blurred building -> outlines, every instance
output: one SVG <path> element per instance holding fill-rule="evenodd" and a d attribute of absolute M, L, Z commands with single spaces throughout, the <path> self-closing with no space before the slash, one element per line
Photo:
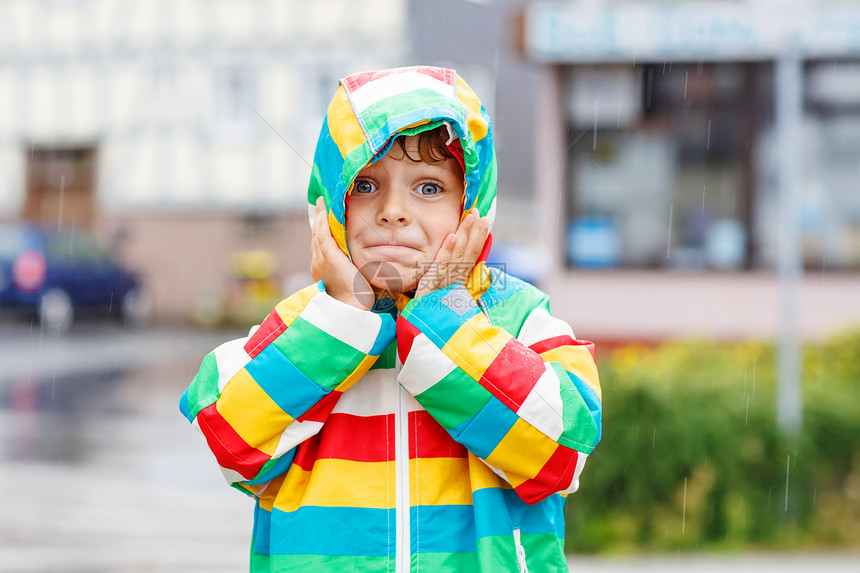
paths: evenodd
<path fill-rule="evenodd" d="M 454 67 L 468 80 L 492 114 L 500 170 L 495 252 L 512 270 L 539 282 L 552 296 L 554 312 L 574 323 L 576 331 L 597 339 L 649 339 L 696 334 L 725 337 L 772 336 L 780 327 L 780 239 L 785 171 L 779 167 L 778 64 L 791 55 L 799 64 L 802 113 L 795 166 L 800 250 L 805 274 L 797 292 L 800 332 L 816 336 L 860 319 L 860 12 L 844 2 L 815 1 L 485 0 L 372 0 L 367 2 L 278 0 L 8 0 L 0 4 L 0 219 L 28 218 L 60 226 L 92 229 L 146 275 L 162 317 L 185 318 L 209 298 L 223 297 L 235 253 L 274 252 L 278 278 L 294 286 L 305 281 L 310 258 L 305 194 L 316 136 L 337 79 L 356 70 L 421 63 Z"/>
<path fill-rule="evenodd" d="M 347 1 L 205 0 L 11 0 L 0 3 L 0 219 L 24 218 L 58 226 L 92 230 L 147 276 L 162 318 L 187 317 L 201 300 L 222 295 L 233 253 L 264 249 L 276 253 L 281 278 L 306 272 L 310 261 L 306 193 L 316 138 L 331 94 L 342 76 L 355 70 L 404 64 L 409 53 L 406 0 Z"/>
<path fill-rule="evenodd" d="M 796 323 L 800 336 L 818 336 L 839 328 L 860 324 L 860 8 L 856 4 L 812 0 L 772 1 L 580 1 L 569 2 L 535 1 L 524 9 L 522 31 L 524 55 L 542 66 L 535 179 L 542 214 L 544 243 L 553 252 L 553 272 L 547 283 L 556 312 L 572 318 L 578 330 L 603 339 L 658 338 L 685 335 L 728 337 L 775 336 L 785 324 L 780 306 L 787 293 L 796 305 Z M 790 268 L 805 269 L 802 280 Z"/>

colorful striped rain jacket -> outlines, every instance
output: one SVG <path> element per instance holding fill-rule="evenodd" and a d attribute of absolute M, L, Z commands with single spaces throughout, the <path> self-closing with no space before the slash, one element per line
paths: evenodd
<path fill-rule="evenodd" d="M 567 571 L 563 550 L 565 494 L 574 491 L 587 456 L 599 440 L 601 424 L 600 392 L 591 343 L 576 340 L 569 326 L 551 316 L 547 297 L 529 284 L 479 263 L 467 285 L 458 283 L 423 296 L 365 312 L 328 296 L 321 282 L 284 299 L 248 338 L 227 342 L 205 357 L 199 373 L 181 399 L 182 413 L 201 431 L 229 482 L 256 499 L 251 571 L 369 572 L 446 572 Z M 495 203 L 495 162 L 489 121 L 475 94 L 452 70 L 421 67 L 357 74 L 343 80 L 330 106 L 318 145 L 308 197 L 311 207 L 319 195 L 325 196 L 333 234 L 344 250 L 345 199 L 356 174 L 391 145 L 392 136 L 448 124 L 462 146 L 466 184 L 464 206 L 491 218 Z"/>

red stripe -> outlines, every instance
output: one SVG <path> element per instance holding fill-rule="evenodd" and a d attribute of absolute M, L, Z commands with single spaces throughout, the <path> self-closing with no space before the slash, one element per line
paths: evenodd
<path fill-rule="evenodd" d="M 420 332 L 418 328 L 413 325 L 401 315 L 397 318 L 396 324 L 397 346 L 398 353 L 401 363 L 405 363 L 407 357 L 411 350 L 414 339 Z"/>
<path fill-rule="evenodd" d="M 317 455 L 320 443 L 320 434 L 315 434 L 312 437 L 298 445 L 294 459 L 292 464 L 297 465 L 306 471 L 311 471 L 313 467 L 314 463 L 318 456 Z"/>
<path fill-rule="evenodd" d="M 539 378 L 544 374 L 546 368 L 542 359 L 534 352 L 515 339 L 510 339 L 484 373 L 481 382 L 490 392 L 514 411 L 517 411 L 522 403 L 531 391 Z"/>
<path fill-rule="evenodd" d="M 365 462 L 374 462 L 394 460 L 394 439 L 395 431 L 393 414 L 374 416 L 359 416 L 341 413 L 334 413 L 329 417 L 319 435 L 318 459 L 340 459 Z"/>
<path fill-rule="evenodd" d="M 514 488 L 519 497 L 529 504 L 534 504 L 559 491 L 566 489 L 573 480 L 579 453 L 573 449 L 558 445 L 555 451 L 535 478 L 526 481 Z"/>
<path fill-rule="evenodd" d="M 308 410 L 297 418 L 297 421 L 314 421 L 324 423 L 331 413 L 342 394 L 340 391 L 332 391 L 327 394 Z"/>
<path fill-rule="evenodd" d="M 564 346 L 585 347 L 595 359 L 595 347 L 592 342 L 585 340 L 577 340 L 567 335 L 562 335 L 553 337 L 534 343 L 528 347 L 533 350 L 538 354 Z"/>
<path fill-rule="evenodd" d="M 354 92 L 371 81 L 392 75 L 417 72 L 435 78 L 448 84 L 453 85 L 454 74 L 449 69 L 427 66 L 421 66 L 412 68 L 401 68 L 385 70 L 371 71 L 354 74 L 345 78 L 343 82 L 350 92 Z"/>
<path fill-rule="evenodd" d="M 222 467 L 236 471 L 246 479 L 250 479 L 257 475 L 264 465 L 271 458 L 267 454 L 249 445 L 228 423 L 217 410 L 216 404 L 212 404 L 198 413 L 197 420 L 211 450 Z"/>
<path fill-rule="evenodd" d="M 265 347 L 286 330 L 286 326 L 277 311 L 272 311 L 246 343 L 244 348 L 251 358 L 256 357 Z"/>
<path fill-rule="evenodd" d="M 467 454 L 465 447 L 454 440 L 434 418 L 427 411 L 417 411 L 408 413 L 409 419 L 410 434 L 409 453 L 410 459 L 421 458 L 465 458 Z"/>

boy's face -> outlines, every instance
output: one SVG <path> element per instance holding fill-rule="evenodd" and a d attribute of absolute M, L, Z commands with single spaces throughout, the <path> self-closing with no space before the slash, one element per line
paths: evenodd
<path fill-rule="evenodd" d="M 456 231 L 460 221 L 464 188 L 463 174 L 458 162 L 453 157 L 434 164 L 413 160 L 405 156 L 399 145 L 394 145 L 382 159 L 362 170 L 357 176 L 348 202 L 346 222 L 346 240 L 353 263 L 376 291 L 410 292 L 415 289 L 421 276 L 428 270 L 447 235 Z M 418 157 L 418 136 L 405 137 L 405 147 L 411 157 Z"/>

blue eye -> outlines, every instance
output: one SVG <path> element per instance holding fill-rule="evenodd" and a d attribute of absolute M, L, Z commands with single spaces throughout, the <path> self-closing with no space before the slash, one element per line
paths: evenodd
<path fill-rule="evenodd" d="M 418 194 L 423 195 L 433 195 L 438 194 L 442 192 L 442 188 L 438 184 L 434 183 L 423 183 L 418 186 L 417 190 Z"/>
<path fill-rule="evenodd" d="M 376 185 L 369 180 L 363 179 L 357 179 L 354 184 L 353 189 L 354 193 L 362 194 L 366 194 L 371 193 L 377 190 Z"/>

